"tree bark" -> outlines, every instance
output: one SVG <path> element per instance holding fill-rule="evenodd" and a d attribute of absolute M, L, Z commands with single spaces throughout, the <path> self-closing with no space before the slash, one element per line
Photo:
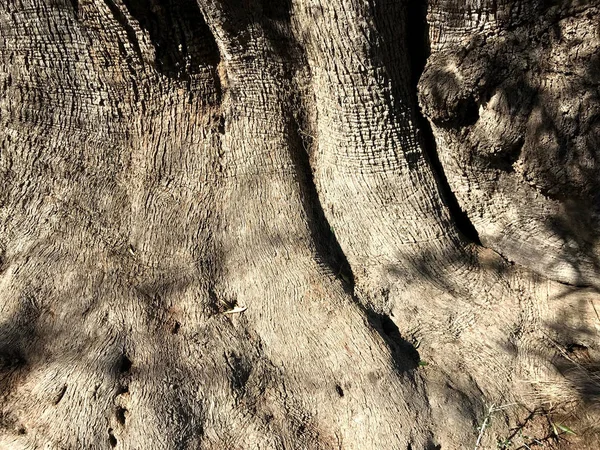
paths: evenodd
<path fill-rule="evenodd" d="M 598 146 L 600 134 L 598 2 L 454 1 L 262 0 L 4 0 L 0 10 L 0 448 L 13 449 L 281 449 L 598 448 L 599 274 Z"/>

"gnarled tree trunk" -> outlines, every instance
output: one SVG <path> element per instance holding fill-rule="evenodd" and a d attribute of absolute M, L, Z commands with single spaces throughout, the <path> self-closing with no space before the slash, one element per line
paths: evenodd
<path fill-rule="evenodd" d="M 531 2 L 522 0 L 393 0 L 5 0 L 0 3 L 0 449 L 253 449 L 433 449 L 533 447 L 597 448 L 598 357 L 600 246 L 599 170 L 600 116 L 600 34 L 598 1 Z"/>

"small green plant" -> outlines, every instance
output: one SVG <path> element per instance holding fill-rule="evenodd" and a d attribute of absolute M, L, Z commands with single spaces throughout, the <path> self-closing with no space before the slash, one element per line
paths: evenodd
<path fill-rule="evenodd" d="M 497 442 L 497 448 L 500 449 L 504 450 L 509 449 L 513 446 L 513 443 L 511 439 L 510 438 L 506 438 L 504 439 L 499 439 Z"/>
<path fill-rule="evenodd" d="M 561 435 L 562 434 L 567 434 L 576 435 L 576 433 L 569 427 L 565 425 L 561 424 L 555 423 L 551 421 L 552 429 L 553 427 L 553 432 L 557 437 Z"/>
<path fill-rule="evenodd" d="M 487 427 L 492 415 L 495 410 L 495 405 L 491 404 L 486 415 L 482 424 L 478 427 L 479 433 L 475 446 L 475 450 L 478 450 L 480 446 L 485 430 Z"/>
<path fill-rule="evenodd" d="M 482 424 L 478 428 L 479 434 L 475 446 L 475 450 L 479 449 L 486 429 L 489 425 L 491 420 L 494 413 L 516 405 L 514 402 L 513 404 L 509 404 L 500 406 L 496 406 L 495 404 L 491 404 L 488 409 L 487 413 Z M 510 441 L 510 439 L 507 439 L 503 441 Z M 508 447 L 498 447 L 501 448 L 510 448 Z"/>

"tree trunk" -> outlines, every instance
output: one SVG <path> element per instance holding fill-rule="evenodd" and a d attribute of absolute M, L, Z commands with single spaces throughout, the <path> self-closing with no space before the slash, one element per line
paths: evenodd
<path fill-rule="evenodd" d="M 600 288 L 600 152 L 600 3 L 596 1 L 529 2 L 524 0 L 398 0 L 385 2 L 357 0 L 3 0 L 0 7 L 0 449 L 333 449 L 598 448 Z"/>

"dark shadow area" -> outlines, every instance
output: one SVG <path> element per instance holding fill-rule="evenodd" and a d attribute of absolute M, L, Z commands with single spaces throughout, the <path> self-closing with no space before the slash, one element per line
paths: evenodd
<path fill-rule="evenodd" d="M 410 97 L 412 101 L 413 113 L 418 130 L 418 136 L 425 157 L 433 171 L 442 199 L 448 208 L 460 233 L 468 240 L 476 244 L 481 245 L 477 231 L 465 212 L 461 208 L 448 182 L 438 156 L 438 150 L 431 126 L 420 110 L 417 94 L 417 85 L 426 65 L 427 60 L 430 54 L 429 27 L 426 16 L 428 4 L 427 0 L 412 0 L 408 2 L 406 13 L 406 20 L 407 28 L 405 32 L 407 53 L 410 66 Z M 461 109 L 465 120 L 473 123 L 477 120 L 478 108 L 474 102 L 468 100 Z M 386 39 L 400 39 L 400 36 L 390 36 Z"/>
<path fill-rule="evenodd" d="M 79 0 L 69 0 L 72 6 L 75 17 L 77 18 L 79 14 Z"/>
<path fill-rule="evenodd" d="M 420 356 L 416 348 L 410 342 L 403 338 L 397 326 L 388 315 L 381 314 L 367 308 L 364 309 L 367 316 L 369 325 L 379 334 L 390 349 L 391 355 L 395 363 L 397 370 L 401 373 L 414 370 L 419 366 Z"/>
<path fill-rule="evenodd" d="M 41 356 L 43 348 L 31 344 L 37 341 L 38 331 L 37 321 L 40 313 L 33 295 L 24 295 L 21 300 L 22 306 L 9 318 L 0 325 L 0 398 L 11 393 L 12 386 L 22 380 L 32 368 L 32 361 Z"/>
<path fill-rule="evenodd" d="M 26 382 L 28 376 L 36 367 L 39 361 L 45 355 L 45 337 L 38 324 L 40 315 L 39 306 L 34 295 L 30 294 L 23 294 L 20 299 L 21 306 L 0 325 L 0 433 L 4 434 L 23 435 L 27 434 L 28 430 L 22 422 L 18 411 L 12 411 L 6 408 L 6 404 L 13 399 L 18 388 Z M 56 405 L 62 398 L 65 388 L 63 387 L 54 399 Z"/>
<path fill-rule="evenodd" d="M 114 18 L 125 31 L 127 35 L 128 41 L 133 48 L 136 54 L 140 61 L 143 61 L 143 57 L 139 42 L 134 29 L 129 22 L 126 17 L 124 13 L 120 10 L 118 5 L 112 0 L 104 0 L 104 2 L 112 13 Z"/>
<path fill-rule="evenodd" d="M 291 16 L 292 0 L 262 0 L 262 7 L 264 16 L 269 20 L 286 22 L 289 23 Z"/>
<path fill-rule="evenodd" d="M 141 28 L 148 32 L 154 46 L 156 55 L 155 66 L 156 70 L 162 74 L 169 77 L 184 80 L 201 71 L 207 66 L 216 66 L 220 59 L 219 52 L 214 38 L 195 0 L 123 0 L 131 15 L 139 22 Z M 130 42 L 137 42 L 135 35 L 129 38 Z M 108 5 L 112 0 L 106 0 Z"/>

